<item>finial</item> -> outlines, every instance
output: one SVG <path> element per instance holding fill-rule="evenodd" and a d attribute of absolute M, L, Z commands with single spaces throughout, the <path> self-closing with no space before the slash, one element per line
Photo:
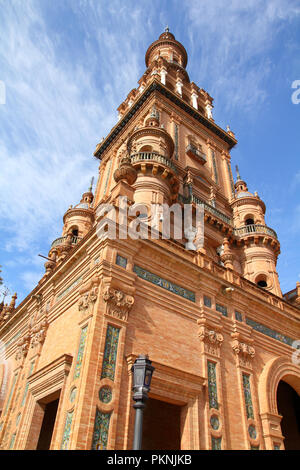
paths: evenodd
<path fill-rule="evenodd" d="M 94 175 L 91 179 L 90 187 L 89 188 L 89 192 L 92 192 L 92 189 L 94 181 Z"/>
<path fill-rule="evenodd" d="M 239 171 L 238 165 L 235 166 L 237 175 L 237 180 L 241 180 L 241 177 Z"/>
<path fill-rule="evenodd" d="M 165 29 L 165 32 L 168 33 L 169 31 L 169 29 L 168 24 Z"/>

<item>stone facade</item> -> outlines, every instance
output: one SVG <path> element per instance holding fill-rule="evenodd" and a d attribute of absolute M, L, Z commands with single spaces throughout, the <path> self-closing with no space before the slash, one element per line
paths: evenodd
<path fill-rule="evenodd" d="M 265 224 L 265 205 L 258 195 L 250 193 L 240 174 L 234 184 L 230 161 L 230 149 L 237 143 L 233 131 L 220 129 L 212 117 L 212 97 L 190 80 L 186 70 L 187 52 L 167 29 L 148 49 L 146 55 L 146 72 L 119 108 L 119 121 L 106 138 L 96 147 L 95 156 L 101 161 L 95 194 L 89 189 L 75 207 L 70 207 L 64 216 L 62 237 L 54 241 L 50 249 L 45 274 L 34 290 L 15 308 L 15 297 L 10 306 L 2 306 L 0 316 L 0 336 L 6 354 L 0 367 L 0 444 L 2 449 L 37 449 L 47 402 L 59 400 L 50 449 L 132 449 L 134 418 L 131 367 L 138 354 L 148 354 L 155 368 L 150 398 L 180 406 L 180 448 L 188 449 L 285 449 L 276 394 L 279 381 L 285 381 L 300 395 L 300 366 L 295 357 L 294 341 L 300 338 L 300 286 L 285 295 L 281 293 L 276 267 L 280 246 L 275 231 Z M 129 204 L 156 204 L 189 203 L 204 210 L 204 246 L 195 250 L 186 250 L 184 232 L 181 239 L 142 239 L 98 237 L 98 223 L 108 220 L 106 215 L 99 215 L 98 209 L 105 201 L 118 209 L 118 196 L 126 196 Z"/>

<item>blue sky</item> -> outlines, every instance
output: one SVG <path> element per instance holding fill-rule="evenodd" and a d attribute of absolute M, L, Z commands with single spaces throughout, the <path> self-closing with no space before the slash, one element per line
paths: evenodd
<path fill-rule="evenodd" d="M 144 56 L 147 48 L 168 25 L 175 36 L 185 46 L 189 57 L 187 69 L 191 79 L 214 97 L 214 119 L 224 129 L 228 123 L 238 139 L 238 145 L 232 151 L 232 165 L 238 163 L 242 177 L 246 180 L 250 191 L 257 191 L 267 206 L 266 223 L 277 231 L 281 243 L 278 270 L 283 292 L 291 290 L 300 279 L 299 235 L 300 231 L 300 141 L 299 136 L 300 106 L 291 102 L 293 80 L 300 80 L 300 2 L 292 0 L 236 0 L 140 1 L 98 0 L 0 0 L 0 79 L 6 86 L 6 104 L 0 104 L 0 261 L 5 282 L 12 292 L 17 291 L 20 301 L 27 295 L 44 273 L 43 260 L 37 254 L 47 255 L 51 241 L 61 235 L 63 214 L 71 204 L 75 204 L 89 184 L 90 178 L 98 175 L 98 163 L 92 156 L 95 146 L 117 121 L 117 108 L 137 82 L 145 70 Z"/>

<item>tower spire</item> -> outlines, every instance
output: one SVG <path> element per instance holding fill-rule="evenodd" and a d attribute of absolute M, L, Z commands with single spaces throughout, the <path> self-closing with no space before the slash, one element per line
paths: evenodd
<path fill-rule="evenodd" d="M 94 175 L 91 179 L 90 187 L 89 188 L 89 192 L 93 192 L 92 191 L 94 180 Z"/>
<path fill-rule="evenodd" d="M 241 177 L 239 171 L 238 165 L 235 166 L 237 175 L 237 180 L 241 180 Z"/>

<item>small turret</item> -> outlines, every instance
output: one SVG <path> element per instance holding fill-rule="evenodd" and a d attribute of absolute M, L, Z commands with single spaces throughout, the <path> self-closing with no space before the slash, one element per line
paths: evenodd
<path fill-rule="evenodd" d="M 281 292 L 276 267 L 277 257 L 280 252 L 280 246 L 276 232 L 272 229 L 266 226 L 264 216 L 266 208 L 264 203 L 259 197 L 257 193 L 253 194 L 249 192 L 246 182 L 241 178 L 238 167 L 236 165 L 237 175 L 237 179 L 235 183 L 235 196 L 231 204 L 233 211 L 233 215 L 234 231 L 240 251 L 240 260 L 244 276 L 259 286 L 281 296 Z"/>
<path fill-rule="evenodd" d="M 144 126 L 134 130 L 127 142 L 128 155 L 130 155 L 131 163 L 135 170 L 137 175 L 136 180 L 133 185 L 135 190 L 134 195 L 134 202 L 144 204 L 161 203 L 169 203 L 174 200 L 177 196 L 179 184 L 176 175 L 176 168 L 172 161 L 172 157 L 174 152 L 174 143 L 172 137 L 160 124 L 158 112 L 154 104 L 144 119 Z"/>
<path fill-rule="evenodd" d="M 94 222 L 94 214 L 93 201 L 94 197 L 92 189 L 94 178 L 92 178 L 90 186 L 87 192 L 83 193 L 79 204 L 75 206 L 70 206 L 63 218 L 64 225 L 62 235 L 63 236 L 53 241 L 48 255 L 50 260 L 45 263 L 46 274 L 50 274 L 55 267 L 57 262 L 65 258 L 70 250 L 85 236 L 92 227 Z"/>

